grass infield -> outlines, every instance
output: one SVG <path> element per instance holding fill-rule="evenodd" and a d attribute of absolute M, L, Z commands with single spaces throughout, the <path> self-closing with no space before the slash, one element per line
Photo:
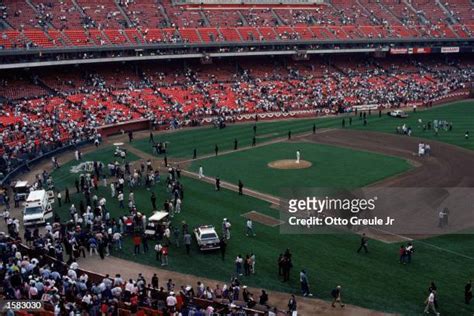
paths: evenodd
<path fill-rule="evenodd" d="M 219 177 L 224 180 L 236 184 L 240 178 L 247 188 L 251 188 L 261 192 L 269 193 L 280 197 L 282 190 L 290 188 L 334 187 L 348 189 L 354 189 L 406 171 L 411 168 L 409 163 L 402 159 L 372 153 L 325 145 L 306 143 L 289 143 L 283 142 L 260 147 L 246 151 L 242 151 L 210 158 L 193 162 L 191 169 L 196 172 L 202 164 L 205 176 Z M 301 158 L 312 163 L 312 167 L 305 169 L 274 169 L 267 166 L 269 162 L 281 159 L 296 159 L 296 150 L 301 150 Z"/>

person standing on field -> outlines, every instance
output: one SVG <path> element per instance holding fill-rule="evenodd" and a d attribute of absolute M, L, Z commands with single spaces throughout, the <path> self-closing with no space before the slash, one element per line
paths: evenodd
<path fill-rule="evenodd" d="M 225 260 L 225 256 L 227 244 L 225 239 L 226 238 L 222 237 L 219 244 L 221 253 L 221 257 L 223 261 Z"/>
<path fill-rule="evenodd" d="M 203 172 L 203 168 L 201 164 L 199 167 L 199 179 L 203 178 L 204 176 Z"/>
<path fill-rule="evenodd" d="M 367 249 L 368 242 L 368 238 L 366 237 L 365 233 L 363 233 L 361 238 L 359 250 L 358 248 L 357 253 L 359 253 L 363 248 L 366 254 L 367 252 L 368 254 L 368 247 Z"/>
<path fill-rule="evenodd" d="M 186 249 L 186 254 L 189 255 L 190 255 L 191 239 L 192 239 L 190 233 L 186 231 L 183 236 L 184 242 Z"/>
<path fill-rule="evenodd" d="M 288 313 L 289 315 L 293 315 L 297 310 L 297 304 L 296 299 L 294 295 L 291 295 L 291 297 L 289 301 L 287 307 L 288 305 Z"/>
<path fill-rule="evenodd" d="M 249 218 L 246 223 L 246 236 L 256 236 L 256 235 L 253 229 L 253 223 L 251 219 Z"/>
<path fill-rule="evenodd" d="M 332 307 L 334 308 L 336 307 L 336 303 L 340 303 L 339 304 L 342 309 L 345 305 L 342 302 L 341 290 L 341 286 L 339 284 L 336 288 L 331 291 L 331 295 L 333 299 L 332 303 Z"/>
<path fill-rule="evenodd" d="M 306 271 L 303 268 L 300 273 L 300 280 L 301 288 L 303 296 L 313 296 L 310 291 L 309 287 L 309 283 Z"/>
<path fill-rule="evenodd" d="M 426 305 L 424 311 L 425 314 L 430 314 L 430 312 L 434 312 L 435 315 L 439 315 L 435 307 L 435 299 L 436 291 L 434 290 L 432 290 L 429 295 L 425 302 Z"/>
<path fill-rule="evenodd" d="M 465 304 L 470 304 L 470 300 L 471 301 L 473 296 L 472 291 L 472 281 L 470 280 L 465 286 L 464 292 Z"/>

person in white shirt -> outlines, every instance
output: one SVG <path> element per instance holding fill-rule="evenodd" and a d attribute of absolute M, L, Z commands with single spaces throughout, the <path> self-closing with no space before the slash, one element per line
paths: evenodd
<path fill-rule="evenodd" d="M 112 198 L 115 197 L 115 190 L 116 192 L 115 188 L 115 184 L 113 183 L 110 184 L 111 196 Z"/>
<path fill-rule="evenodd" d="M 45 227 L 45 230 L 48 232 L 46 233 L 51 233 L 52 231 L 52 227 L 50 223 L 48 222 Z"/>
<path fill-rule="evenodd" d="M 125 287 L 125 291 L 129 292 L 131 295 L 134 291 L 134 285 L 132 279 L 130 279 L 129 282 L 126 283 Z"/>
<path fill-rule="evenodd" d="M 253 223 L 251 219 L 248 219 L 246 223 L 246 236 L 256 236 L 256 235 L 253 230 Z"/>
<path fill-rule="evenodd" d="M 182 202 L 180 198 L 177 198 L 176 202 L 176 206 L 175 213 L 178 214 L 181 212 L 181 206 Z"/>
<path fill-rule="evenodd" d="M 115 246 L 115 250 L 120 249 L 122 249 L 122 234 L 121 236 L 120 232 L 115 232 L 113 235 L 113 239 Z"/>
<path fill-rule="evenodd" d="M 200 165 L 199 170 L 199 179 L 203 178 L 204 176 L 203 172 L 203 168 L 202 165 Z"/>
<path fill-rule="evenodd" d="M 7 223 L 10 217 L 10 213 L 9 212 L 7 209 L 5 209 L 3 215 L 5 223 Z"/>
<path fill-rule="evenodd" d="M 433 290 L 429 295 L 426 301 L 426 305 L 424 311 L 425 314 L 429 314 L 430 312 L 431 311 L 435 313 L 436 315 L 440 315 L 439 314 L 436 310 L 434 302 L 435 302 L 435 299 L 436 291 Z"/>
<path fill-rule="evenodd" d="M 166 304 L 168 308 L 169 312 L 174 312 L 176 304 L 177 304 L 177 300 L 174 294 L 174 292 L 170 292 L 169 295 L 166 300 Z"/>
<path fill-rule="evenodd" d="M 119 207 L 121 208 L 125 208 L 124 203 L 124 194 L 121 192 L 120 192 L 117 197 L 117 198 L 119 202 Z"/>
<path fill-rule="evenodd" d="M 296 163 L 299 164 L 300 162 L 300 150 L 297 150 L 296 153 Z"/>

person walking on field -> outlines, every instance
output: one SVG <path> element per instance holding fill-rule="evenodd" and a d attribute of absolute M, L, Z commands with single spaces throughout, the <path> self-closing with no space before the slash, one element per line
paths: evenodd
<path fill-rule="evenodd" d="M 239 178 L 238 185 L 238 193 L 239 195 L 243 195 L 243 187 L 244 187 L 243 183 Z"/>
<path fill-rule="evenodd" d="M 248 219 L 246 223 L 246 236 L 256 236 L 256 235 L 253 229 L 253 223 L 251 219 Z"/>
<path fill-rule="evenodd" d="M 363 248 L 366 254 L 367 252 L 368 254 L 368 247 L 367 249 L 368 242 L 368 238 L 366 237 L 365 233 L 363 233 L 361 238 L 359 250 L 358 248 L 357 253 L 359 253 Z"/>
<path fill-rule="evenodd" d="M 339 304 L 342 309 L 345 305 L 342 302 L 341 291 L 341 287 L 339 284 L 336 288 L 331 291 L 331 295 L 333 299 L 332 303 L 332 307 L 336 308 L 336 303 L 340 303 Z"/>
<path fill-rule="evenodd" d="M 300 280 L 301 288 L 303 296 L 313 296 L 309 288 L 309 283 L 306 271 L 303 268 L 300 273 Z"/>
<path fill-rule="evenodd" d="M 201 164 L 199 167 L 199 179 L 203 178 L 204 176 L 203 172 L 203 168 Z"/>
<path fill-rule="evenodd" d="M 151 202 L 153 210 L 156 210 L 156 199 L 157 201 L 156 194 L 153 192 L 152 192 L 150 200 L 151 200 Z"/>
<path fill-rule="evenodd" d="M 473 296 L 472 291 L 472 281 L 470 280 L 465 286 L 464 296 L 465 300 L 465 304 L 470 304 L 470 300 L 471 301 Z"/>
<path fill-rule="evenodd" d="M 157 243 L 154 248 L 154 249 L 156 253 L 156 259 L 157 261 L 161 262 L 161 255 L 162 245 L 159 243 Z"/>
<path fill-rule="evenodd" d="M 296 163 L 299 164 L 300 162 L 300 152 L 299 148 L 296 152 Z"/>
<path fill-rule="evenodd" d="M 424 310 L 424 314 L 430 314 L 430 312 L 434 312 L 435 315 L 439 315 L 435 307 L 435 299 L 436 291 L 434 290 L 432 290 L 429 295 L 425 302 L 426 305 Z"/>
<path fill-rule="evenodd" d="M 294 295 L 291 295 L 291 297 L 289 301 L 287 307 L 288 305 L 288 314 L 291 315 L 295 314 L 297 310 L 297 304 L 296 299 Z"/>

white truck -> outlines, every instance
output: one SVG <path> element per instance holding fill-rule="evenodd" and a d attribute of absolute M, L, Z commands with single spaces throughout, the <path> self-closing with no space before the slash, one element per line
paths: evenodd
<path fill-rule="evenodd" d="M 37 190 L 29 193 L 24 206 L 23 217 L 23 222 L 25 226 L 40 224 L 45 224 L 48 219 L 52 218 L 53 214 L 52 206 L 50 204 L 46 190 Z"/>

